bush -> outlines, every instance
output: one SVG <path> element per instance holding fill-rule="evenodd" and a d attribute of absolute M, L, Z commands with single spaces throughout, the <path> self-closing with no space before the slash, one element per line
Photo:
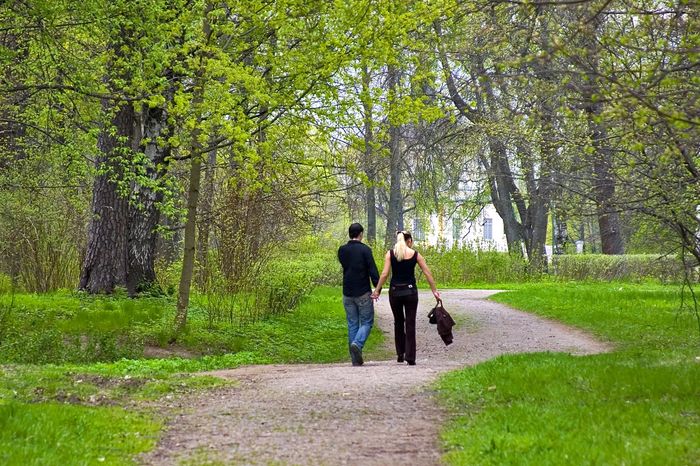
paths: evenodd
<path fill-rule="evenodd" d="M 457 249 L 445 250 L 434 248 L 418 248 L 419 253 L 423 255 L 436 281 L 439 286 L 472 283 L 501 283 L 521 281 L 528 281 L 536 277 L 530 274 L 527 261 L 519 256 L 496 251 L 483 251 L 467 249 Z M 424 277 L 420 274 L 423 281 Z"/>
<path fill-rule="evenodd" d="M 669 283 L 681 281 L 684 275 L 682 263 L 676 257 L 651 255 L 652 254 L 618 255 L 583 254 L 579 255 L 558 255 L 553 257 L 553 267 L 554 273 L 557 277 L 570 280 L 626 281 L 638 282 L 650 279 L 658 280 L 662 283 Z"/>
<path fill-rule="evenodd" d="M 205 311 L 209 328 L 213 328 L 219 324 L 246 325 L 269 317 L 283 314 L 295 308 L 303 298 L 309 294 L 314 287 L 337 281 L 336 275 L 340 275 L 339 265 L 332 250 L 321 245 L 317 239 L 305 238 L 294 244 L 288 245 L 286 249 L 276 251 L 259 270 L 256 276 L 244 282 L 231 283 L 226 280 L 223 274 L 211 271 L 205 292 L 200 296 L 194 298 L 196 305 Z M 209 267 L 216 263 L 210 260 Z"/>
<path fill-rule="evenodd" d="M 0 273 L 0 294 L 11 293 L 13 290 L 12 281 L 10 276 L 6 274 L 2 273 Z"/>
<path fill-rule="evenodd" d="M 13 193 L 0 193 L 0 205 L 6 207 L 0 216 L 0 270 L 10 274 L 16 281 L 17 288 L 30 292 L 45 292 L 74 287 L 79 280 L 81 263 L 81 253 L 84 249 L 87 206 L 82 200 L 74 199 L 72 193 L 61 191 L 53 191 L 45 196 L 35 196 L 19 190 Z"/>
<path fill-rule="evenodd" d="M 496 251 L 483 251 L 467 249 L 457 249 L 425 248 L 417 247 L 418 251 L 423 255 L 434 276 L 438 286 L 472 284 L 482 284 L 538 281 L 544 278 L 551 277 L 568 280 L 618 281 L 639 282 L 646 280 L 654 280 L 664 283 L 676 283 L 682 280 L 684 276 L 683 263 L 676 257 L 647 254 L 624 255 L 580 254 L 555 255 L 547 274 L 533 271 L 524 257 Z M 383 263 L 385 251 L 375 251 L 375 259 L 380 269 Z M 424 276 L 417 271 L 420 281 L 425 282 Z M 693 280 L 698 281 L 697 272 Z"/>
<path fill-rule="evenodd" d="M 157 327 L 169 305 L 162 300 L 143 298 L 139 300 L 94 298 L 87 296 L 57 293 L 48 295 L 17 295 L 13 298 L 8 296 L 0 297 L 0 362 L 27 363 L 58 363 L 69 362 L 84 363 L 117 360 L 123 358 L 142 357 L 146 337 Z"/>
<path fill-rule="evenodd" d="M 156 272 L 156 281 L 155 285 L 166 294 L 169 295 L 174 296 L 178 289 L 182 268 L 182 261 L 180 260 L 170 263 L 162 259 L 158 259 L 155 264 Z"/>

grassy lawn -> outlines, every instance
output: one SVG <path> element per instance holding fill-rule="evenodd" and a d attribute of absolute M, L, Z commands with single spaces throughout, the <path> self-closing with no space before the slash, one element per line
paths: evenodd
<path fill-rule="evenodd" d="M 237 367 L 245 364 L 349 362 L 345 317 L 339 288 L 316 288 L 294 311 L 242 326 L 220 326 L 208 328 L 200 311 L 194 310 L 186 341 L 206 339 L 221 352 L 196 358 L 142 359 L 137 358 L 93 363 L 65 362 L 54 364 L 28 364 L 12 362 L 22 358 L 22 346 L 39 355 L 41 348 L 58 350 L 57 354 L 47 354 L 40 362 L 59 355 L 58 361 L 69 360 L 72 355 L 58 344 L 83 323 L 86 313 L 94 324 L 90 328 L 95 340 L 119 343 L 119 339 L 104 335 L 120 334 L 132 327 L 139 329 L 139 338 L 125 341 L 130 345 L 142 344 L 160 334 L 158 323 L 172 317 L 172 304 L 161 299 L 90 301 L 64 294 L 42 296 L 30 295 L 14 297 L 26 314 L 16 313 L 13 328 L 25 328 L 25 333 L 16 331 L 0 342 L 0 360 L 6 363 L 0 366 L 0 464 L 129 464 L 137 453 L 150 450 L 156 442 L 161 423 L 158 413 L 140 407 L 139 402 L 173 394 L 216 387 L 229 382 L 191 372 Z M 383 335 L 375 330 L 368 341 L 367 351 L 370 356 L 380 345 Z M 105 356 L 122 354 L 115 345 Z M 130 351 L 140 350 L 132 345 Z"/>
<path fill-rule="evenodd" d="M 153 447 L 160 424 L 145 416 L 137 413 L 130 413 L 121 408 L 107 407 L 99 408 L 50 403 L 30 404 L 12 402 L 7 404 L 0 404 L 0 463 L 10 465 L 57 465 L 124 464 L 133 455 Z"/>
<path fill-rule="evenodd" d="M 454 416 L 442 435 L 447 451 L 444 458 L 448 464 L 603 465 L 641 464 L 676 465 L 700 464 L 700 340 L 697 323 L 689 310 L 679 311 L 679 288 L 675 286 L 606 284 L 550 284 L 523 284 L 516 290 L 496 295 L 493 300 L 586 329 L 601 339 L 612 342 L 616 348 L 612 353 L 581 357 L 548 353 L 504 356 L 442 377 L 438 384 L 439 395 Z"/>

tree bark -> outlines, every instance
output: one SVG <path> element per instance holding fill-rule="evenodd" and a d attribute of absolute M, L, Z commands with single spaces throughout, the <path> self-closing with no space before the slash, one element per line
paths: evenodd
<path fill-rule="evenodd" d="M 556 147 L 553 137 L 555 130 L 553 118 L 554 110 L 543 95 L 537 105 L 537 112 L 536 116 L 539 128 L 538 144 L 539 148 L 539 156 L 536 164 L 534 158 L 529 154 L 525 157 L 529 162 L 526 177 L 526 181 L 529 203 L 523 227 L 529 262 L 533 270 L 540 271 L 544 270 L 546 266 L 546 254 L 545 245 L 547 241 L 547 227 L 554 189 L 554 176 L 557 158 Z M 534 64 L 538 78 L 549 85 L 552 78 L 546 67 L 542 63 Z"/>
<path fill-rule="evenodd" d="M 163 195 L 161 191 L 153 188 L 165 174 L 167 161 L 170 151 L 170 146 L 159 144 L 158 140 L 167 129 L 167 111 L 161 107 L 147 109 L 143 114 L 144 123 L 143 136 L 145 143 L 142 148 L 147 159 L 146 174 L 149 179 L 149 185 L 144 186 L 137 183 L 132 183 L 132 190 L 135 203 L 129 205 L 127 290 L 130 296 L 135 296 L 138 292 L 151 286 L 156 281 L 155 262 L 157 246 L 157 229 L 160 219 L 160 212 L 157 204 L 162 201 Z"/>
<path fill-rule="evenodd" d="M 176 336 L 185 328 L 187 320 L 187 313 L 189 302 L 191 283 L 194 269 L 197 205 L 198 205 L 202 163 L 199 156 L 193 156 L 191 160 L 187 206 L 187 213 L 185 229 L 183 262 L 178 295 L 176 322 Z"/>
<path fill-rule="evenodd" d="M 175 340 L 184 329 L 187 323 L 188 309 L 195 257 L 197 209 L 198 206 L 202 163 L 201 156 L 202 152 L 201 129 L 198 123 L 192 131 L 190 151 L 191 163 L 189 181 L 185 230 L 183 261 L 179 287 L 175 321 L 175 332 L 171 341 Z M 206 53 L 203 47 L 199 51 L 198 67 L 194 80 L 194 86 L 192 104 L 194 109 L 199 110 L 203 101 L 204 91 L 204 84 L 203 80 L 206 63 Z M 212 31 L 208 16 L 214 7 L 208 2 L 204 5 L 203 24 L 203 31 L 204 41 L 208 44 L 211 39 Z"/>
<path fill-rule="evenodd" d="M 522 254 L 521 244 L 522 236 L 522 228 L 516 217 L 511 192 L 509 186 L 512 181 L 512 176 L 508 164 L 505 144 L 493 137 L 489 137 L 490 167 L 486 169 L 489 182 L 492 202 L 497 212 L 504 222 L 504 230 L 510 253 Z"/>
<path fill-rule="evenodd" d="M 584 109 L 587 115 L 589 134 L 594 150 L 593 173 L 593 186 L 595 197 L 601 241 L 602 250 L 603 254 L 624 254 L 624 243 L 619 215 L 614 205 L 615 189 L 615 181 L 613 175 L 613 154 L 612 149 L 607 142 L 608 138 L 607 129 L 599 116 L 603 113 L 603 103 L 595 99 L 599 92 L 599 82 L 597 76 L 599 65 L 599 60 L 597 46 L 595 40 L 603 20 L 599 15 L 594 20 L 590 26 L 591 32 L 587 37 L 586 46 L 588 50 L 590 63 L 590 72 L 586 75 L 587 81 L 582 88 L 582 95 L 584 102 Z"/>
<path fill-rule="evenodd" d="M 395 234 L 396 230 L 403 230 L 403 201 L 401 189 L 401 168 L 402 164 L 401 153 L 401 129 L 396 123 L 390 121 L 389 134 L 390 168 L 390 189 L 389 202 L 387 214 L 387 224 L 385 238 L 385 247 L 389 248 L 395 243 Z M 390 100 L 390 106 L 394 104 L 393 99 L 395 99 L 398 85 L 399 75 L 398 69 L 394 66 L 390 65 L 388 68 L 388 84 Z"/>
<path fill-rule="evenodd" d="M 373 110 L 370 92 L 370 75 L 366 64 L 362 70 L 362 88 L 363 96 L 362 100 L 364 112 L 364 162 L 365 172 L 368 182 L 366 189 L 366 210 L 367 220 L 366 237 L 369 243 L 376 243 L 376 172 L 373 154 L 373 124 L 372 114 Z"/>
<path fill-rule="evenodd" d="M 624 254 L 624 246 L 619 215 L 614 206 L 615 184 L 613 176 L 612 153 L 611 149 L 605 142 L 607 138 L 607 132 L 603 124 L 597 122 L 597 116 L 602 112 L 601 104 L 591 102 L 586 106 L 589 117 L 589 125 L 592 142 L 594 148 L 593 179 L 596 204 L 601 241 L 601 245 L 603 254 Z"/>
<path fill-rule="evenodd" d="M 135 121 L 134 108 L 129 104 L 122 104 L 117 110 L 112 122 L 112 127 L 104 127 L 98 139 L 99 156 L 96 161 L 98 172 L 93 185 L 92 216 L 89 227 L 87 245 L 80 278 L 79 289 L 94 293 L 112 293 L 117 286 L 127 286 L 128 260 L 127 241 L 129 216 L 128 209 L 128 199 L 119 191 L 119 183 L 123 182 L 122 153 L 124 148 L 119 141 L 122 137 L 129 141 L 133 141 Z M 108 109 L 108 104 L 103 101 L 103 108 Z"/>
<path fill-rule="evenodd" d="M 96 161 L 98 171 L 94 183 L 92 206 L 93 213 L 89 227 L 87 247 L 80 278 L 79 288 L 92 293 L 112 293 L 117 286 L 126 286 L 131 296 L 135 295 L 140 287 L 155 280 L 154 264 L 156 247 L 155 228 L 159 219 L 157 208 L 158 196 L 150 186 L 140 186 L 133 180 L 128 188 L 125 169 L 133 163 L 133 153 L 143 149 L 149 160 L 145 174 L 155 182 L 161 175 L 166 153 L 162 148 L 158 149 L 156 140 L 163 130 L 167 117 L 161 109 L 153 109 L 144 117 L 145 123 L 143 131 L 135 109 L 130 102 L 113 102 L 105 98 L 102 103 L 105 113 L 113 113 L 111 124 L 104 127 L 98 139 L 99 156 Z M 132 25 L 125 21 L 114 30 L 109 46 L 115 57 L 115 61 L 108 66 L 109 73 L 105 79 L 108 88 L 120 87 L 122 82 L 130 82 L 130 72 L 119 60 L 127 60 L 133 34 Z M 130 188 L 134 202 L 131 206 L 125 193 Z M 144 134 L 150 139 L 145 148 L 141 147 Z"/>

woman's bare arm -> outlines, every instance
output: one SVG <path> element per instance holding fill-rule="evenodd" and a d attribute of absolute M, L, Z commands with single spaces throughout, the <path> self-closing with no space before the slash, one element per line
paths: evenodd
<path fill-rule="evenodd" d="M 382 286 L 386 281 L 388 277 L 391 265 L 390 252 L 386 252 L 385 259 L 383 269 L 380 275 L 379 281 L 372 295 L 372 299 L 377 299 L 381 293 Z"/>
<path fill-rule="evenodd" d="M 418 254 L 417 259 L 418 264 L 425 275 L 426 278 L 436 299 L 438 300 L 440 299 L 440 295 L 437 289 L 434 279 L 430 270 L 422 255 Z"/>

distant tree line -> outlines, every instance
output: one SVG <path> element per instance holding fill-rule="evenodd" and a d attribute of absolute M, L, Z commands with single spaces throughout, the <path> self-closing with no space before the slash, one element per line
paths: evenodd
<path fill-rule="evenodd" d="M 90 293 L 110 293 L 122 286 L 133 296 L 155 285 L 159 263 L 180 264 L 177 328 L 185 326 L 191 283 L 204 289 L 214 276 L 224 276 L 231 291 L 245 287 L 272 247 L 300 231 L 316 232 L 342 217 L 363 218 L 369 240 L 391 244 L 394 230 L 406 228 L 404 219 L 439 211 L 472 215 L 486 203 L 493 203 L 503 220 L 510 251 L 526 255 L 534 271 L 542 267 L 550 221 L 556 219 L 555 243 L 596 230 L 604 254 L 623 254 L 632 231 L 651 239 L 652 248 L 681 255 L 690 269 L 700 264 L 700 102 L 700 10 L 693 0 L 662 2 L 649 0 L 541 1 L 490 0 L 218 2 L 209 0 L 5 1 L 0 8 L 0 261 L 4 273 L 36 291 L 77 287 Z"/>

